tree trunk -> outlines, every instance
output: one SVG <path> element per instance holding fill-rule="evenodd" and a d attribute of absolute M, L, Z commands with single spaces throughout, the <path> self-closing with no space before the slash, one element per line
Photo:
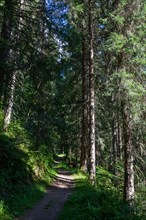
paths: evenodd
<path fill-rule="evenodd" d="M 120 160 L 122 160 L 123 155 L 122 142 L 122 130 L 120 122 L 120 119 L 118 119 L 118 136 L 117 145 L 118 143 L 117 150 L 117 155 Z"/>
<path fill-rule="evenodd" d="M 93 22 L 92 18 L 93 14 L 92 12 L 93 8 L 92 0 L 89 0 L 89 38 L 89 139 L 90 157 L 90 164 L 89 177 L 92 184 L 95 184 L 96 173 L 95 148 L 95 109 L 94 104 L 95 106 L 94 87 L 94 62 L 93 64 L 94 54 L 93 45 L 94 41 L 93 26 Z"/>
<path fill-rule="evenodd" d="M 7 83 L 10 85 L 7 85 L 8 89 L 6 91 L 6 96 L 8 101 L 7 106 L 5 111 L 4 124 L 3 129 L 6 131 L 10 123 L 11 119 L 12 112 L 14 103 L 14 93 L 15 89 L 16 75 L 17 74 L 16 70 L 13 69 L 12 72 L 8 78 L 10 78 L 10 82 Z M 16 60 L 19 55 L 19 52 L 13 52 L 12 49 L 10 53 L 9 51 L 9 57 L 11 58 L 15 57 Z M 21 16 L 19 17 L 18 30 L 21 30 L 23 21 L 23 19 Z M 24 9 L 24 1 L 26 0 L 20 0 L 20 4 L 19 8 L 20 12 Z M 20 35 L 21 34 L 17 33 L 16 38 L 16 42 L 18 42 L 20 37 Z M 11 34 L 13 34 L 13 31 L 11 31 Z"/>
<path fill-rule="evenodd" d="M 72 161 L 72 147 L 69 147 L 68 152 L 68 161 L 70 165 Z"/>
<path fill-rule="evenodd" d="M 113 117 L 113 129 L 112 127 L 113 133 L 113 154 L 112 163 L 113 161 L 112 170 L 114 174 L 116 174 L 116 170 L 117 158 L 117 154 L 118 142 L 117 144 L 118 138 L 118 127 L 117 122 L 114 115 Z"/>
<path fill-rule="evenodd" d="M 3 129 L 6 131 L 10 123 L 11 119 L 12 112 L 14 101 L 14 92 L 15 88 L 16 76 L 16 72 L 14 72 L 12 77 L 12 81 L 11 83 L 9 96 L 10 96 L 8 101 L 8 105 L 6 110 L 5 113 L 4 124 Z"/>
<path fill-rule="evenodd" d="M 128 101 L 124 103 L 123 108 L 123 122 L 124 140 L 124 155 L 125 167 L 124 184 L 124 198 L 130 205 L 132 201 L 133 203 L 134 197 L 134 177 L 133 160 L 133 150 L 131 140 L 131 126 L 130 111 L 130 107 Z"/>
<path fill-rule="evenodd" d="M 83 35 L 82 44 L 82 127 L 81 144 L 81 153 L 80 166 L 82 171 L 87 171 L 87 138 L 88 136 L 86 120 L 87 122 L 87 102 L 88 104 L 87 97 L 87 84 L 86 79 L 87 81 L 86 70 L 86 63 L 85 50 L 86 52 L 85 43 L 85 38 Z"/>

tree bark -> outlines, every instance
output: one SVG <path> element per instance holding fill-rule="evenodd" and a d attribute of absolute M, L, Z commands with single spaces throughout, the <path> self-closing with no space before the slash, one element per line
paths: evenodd
<path fill-rule="evenodd" d="M 87 171 L 87 151 L 88 153 L 87 146 L 87 139 L 88 135 L 87 128 L 88 127 L 86 123 L 87 121 L 87 106 L 88 102 L 87 97 L 87 82 L 86 65 L 86 59 L 85 52 L 86 54 L 85 42 L 85 38 L 83 35 L 82 42 L 82 127 L 81 144 L 81 151 L 80 166 L 82 171 Z"/>
<path fill-rule="evenodd" d="M 14 101 L 14 94 L 15 88 L 16 76 L 16 72 L 14 72 L 12 77 L 12 81 L 11 83 L 9 96 L 10 96 L 8 101 L 8 105 L 5 112 L 4 122 L 4 126 L 3 127 L 4 131 L 6 131 L 10 123 L 11 119 L 12 112 Z"/>
<path fill-rule="evenodd" d="M 124 184 L 124 200 L 125 200 L 130 204 L 133 202 L 134 198 L 134 176 L 133 159 L 133 150 L 131 140 L 131 127 L 130 110 L 130 105 L 128 101 L 123 104 L 123 123 L 124 141 L 124 157 L 125 167 Z"/>
<path fill-rule="evenodd" d="M 113 129 L 112 127 L 113 133 L 113 159 L 112 157 L 113 163 L 112 170 L 114 174 L 116 174 L 116 170 L 117 158 L 117 152 L 118 142 L 117 144 L 118 132 L 117 122 L 114 115 L 113 118 Z"/>
<path fill-rule="evenodd" d="M 9 88 L 6 91 L 6 96 L 8 97 L 7 99 L 8 101 L 7 100 L 7 105 L 5 110 L 5 114 L 4 121 L 3 130 L 6 131 L 10 123 L 11 119 L 12 113 L 14 102 L 14 93 L 15 89 L 16 77 L 17 71 L 14 69 L 10 71 L 12 71 L 12 72 L 8 78 L 10 78 L 10 81 L 8 80 L 9 81 L 7 87 Z M 14 52 L 13 51 L 12 49 L 10 52 L 9 50 L 9 58 L 15 57 L 16 60 L 19 55 L 19 53 L 18 51 Z M 21 16 L 19 17 L 18 30 L 21 30 L 23 21 L 23 19 Z M 20 13 L 24 8 L 24 1 L 26 0 L 20 0 L 20 4 L 19 7 Z M 17 42 L 18 42 L 20 38 L 20 34 L 18 33 L 17 32 L 16 41 Z M 11 34 L 13 34 L 13 31 L 11 31 Z"/>
<path fill-rule="evenodd" d="M 95 148 L 95 108 L 94 104 L 95 106 L 94 87 L 94 49 L 93 51 L 94 45 L 93 47 L 94 42 L 93 25 L 93 18 L 92 20 L 93 12 L 92 14 L 93 7 L 92 0 L 89 0 L 88 4 L 89 4 L 89 43 L 89 139 L 90 157 L 90 163 L 89 174 L 89 178 L 93 185 L 94 183 L 95 185 L 96 171 L 96 167 Z"/>
<path fill-rule="evenodd" d="M 120 160 L 122 160 L 123 155 L 122 142 L 122 130 L 120 122 L 120 120 L 118 117 L 118 138 L 117 142 L 118 146 L 117 147 L 117 155 Z"/>

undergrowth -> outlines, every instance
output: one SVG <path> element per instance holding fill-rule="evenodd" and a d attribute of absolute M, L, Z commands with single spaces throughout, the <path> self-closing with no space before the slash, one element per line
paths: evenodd
<path fill-rule="evenodd" d="M 7 132 L 0 132 L 0 220 L 13 220 L 23 215 L 26 210 L 29 209 L 43 196 L 45 191 L 53 178 L 56 174 L 55 169 L 64 169 L 68 170 L 73 174 L 77 184 L 73 193 L 69 198 L 60 216 L 60 220 L 146 220 L 146 204 L 144 204 L 146 193 L 146 188 L 140 188 L 136 195 L 136 200 L 133 209 L 130 209 L 127 204 L 124 203 L 122 198 L 123 180 L 121 177 L 117 177 L 107 171 L 103 168 L 97 166 L 96 187 L 91 186 L 88 181 L 88 179 L 78 168 L 71 166 L 61 160 L 64 159 L 65 155 L 60 155 L 61 161 L 54 166 L 52 156 L 49 152 L 47 146 L 41 145 L 37 150 L 32 138 L 20 123 L 13 123 Z M 3 117 L 0 113 L 0 129 L 2 126 L 2 121 Z M 58 159 L 58 157 L 53 159 Z"/>
<path fill-rule="evenodd" d="M 62 220 L 119 220 L 145 220 L 146 218 L 145 213 L 140 213 L 138 209 L 139 204 L 135 204 L 134 208 L 131 208 L 123 201 L 122 196 L 122 190 L 118 187 L 115 187 L 115 182 L 117 183 L 119 181 L 119 186 L 121 181 L 122 180 L 117 180 L 115 176 L 104 169 L 100 167 L 97 167 L 97 171 L 96 188 L 90 185 L 86 176 L 80 175 L 76 175 L 76 180 L 77 184 L 72 195 L 71 195 L 66 203 L 62 212 L 59 219 Z"/>
<path fill-rule="evenodd" d="M 36 150 L 32 139 L 27 132 L 20 123 L 13 123 L 7 132 L 0 132 L 0 220 L 12 220 L 23 215 L 26 210 L 31 208 L 34 204 L 37 201 L 43 196 L 45 191 L 52 180 L 56 173 L 53 167 L 53 162 L 52 155 L 49 154 L 48 147 L 43 145 Z M 2 124 L 0 121 L 0 127 Z"/>

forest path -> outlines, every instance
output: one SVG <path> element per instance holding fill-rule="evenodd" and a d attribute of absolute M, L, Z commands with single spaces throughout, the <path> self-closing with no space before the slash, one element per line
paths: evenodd
<path fill-rule="evenodd" d="M 74 187 L 74 179 L 72 174 L 68 171 L 62 169 L 58 169 L 58 174 L 53 183 L 49 188 L 46 193 L 46 194 L 43 199 L 34 206 L 24 217 L 19 219 L 20 220 L 57 220 L 60 213 L 65 203 L 69 196 L 72 192 L 72 188 Z"/>

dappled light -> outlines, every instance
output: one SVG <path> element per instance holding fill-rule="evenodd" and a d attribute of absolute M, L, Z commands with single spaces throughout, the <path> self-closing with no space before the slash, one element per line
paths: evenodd
<path fill-rule="evenodd" d="M 21 220 L 25 220 L 29 219 L 33 220 L 48 219 L 57 219 L 58 215 L 59 215 L 62 208 L 68 197 L 71 193 L 75 183 L 72 175 L 69 171 L 63 170 L 59 170 L 57 175 L 54 179 L 53 182 L 47 191 L 44 197 L 39 203 L 34 206 L 32 210 L 28 211 L 28 213 L 25 217 L 21 218 Z"/>

